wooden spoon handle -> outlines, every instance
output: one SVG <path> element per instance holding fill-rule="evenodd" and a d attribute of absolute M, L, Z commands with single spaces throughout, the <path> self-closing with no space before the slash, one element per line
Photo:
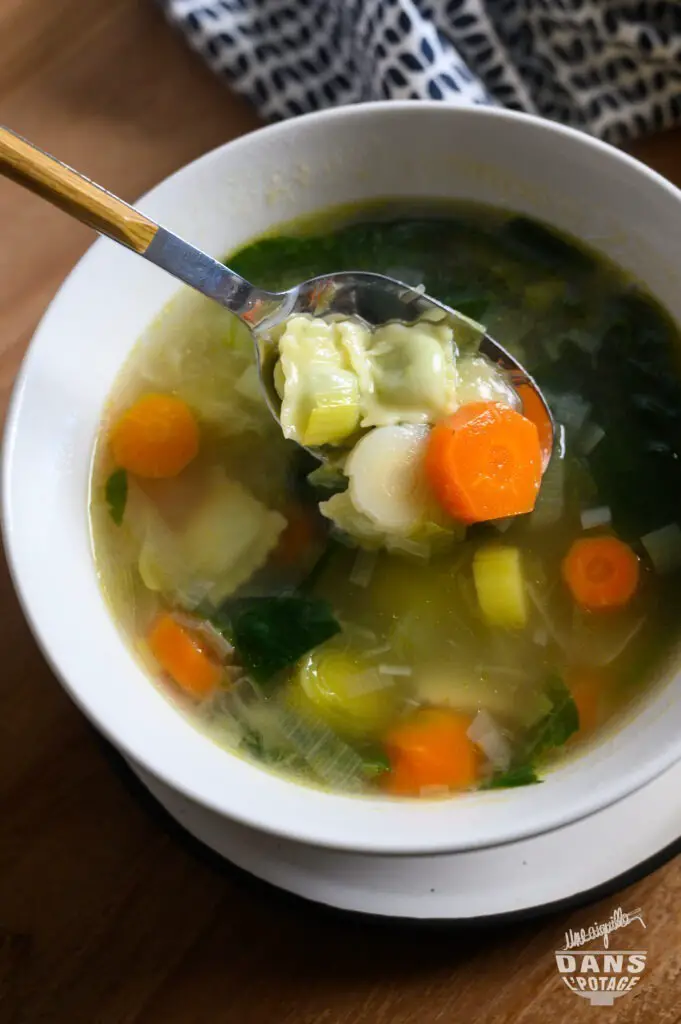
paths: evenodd
<path fill-rule="evenodd" d="M 80 221 L 140 254 L 144 254 L 159 229 L 158 225 L 98 185 L 15 134 L 4 126 L 0 126 L 0 173 L 39 195 Z"/>

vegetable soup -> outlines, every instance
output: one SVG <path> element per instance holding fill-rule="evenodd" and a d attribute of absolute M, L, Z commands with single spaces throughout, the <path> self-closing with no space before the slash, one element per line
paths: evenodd
<path fill-rule="evenodd" d="M 116 620 L 162 689 L 215 743 L 305 783 L 342 791 L 418 798 L 537 783 L 550 765 L 607 727 L 666 670 L 681 630 L 681 381 L 678 330 L 661 308 L 615 265 L 535 221 L 473 204 L 394 204 L 337 211 L 257 241 L 229 257 L 230 266 L 249 280 L 274 291 L 331 270 L 375 270 L 419 286 L 458 313 L 450 323 L 387 324 L 372 331 L 354 320 L 293 317 L 273 334 L 279 358 L 275 380 L 282 399 L 282 426 L 275 423 L 262 397 L 251 335 L 229 312 L 193 294 L 181 293 L 132 352 L 106 409 L 94 455 L 90 505 L 94 553 L 100 581 Z M 485 330 L 515 355 L 534 377 L 549 402 L 556 426 L 552 458 L 522 395 L 477 350 Z M 331 446 L 322 465 L 296 443 Z"/>

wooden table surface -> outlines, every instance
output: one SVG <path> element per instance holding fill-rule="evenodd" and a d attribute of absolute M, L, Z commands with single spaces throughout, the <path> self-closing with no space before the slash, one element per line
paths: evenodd
<path fill-rule="evenodd" d="M 242 1024 L 428 1024 L 464 1021 L 468 1024 L 539 1024 L 589 1020 L 670 1024 L 681 1019 L 681 859 L 671 860 L 633 887 L 587 908 L 530 922 L 483 929 L 388 926 L 336 915 L 278 893 L 218 861 L 189 840 L 142 792 L 125 768 L 66 698 L 39 654 L 21 614 L 3 564 L 0 589 L 0 1017 L 2 1024 L 215 1024 L 226 1021 Z M 151 0 L 0 0 L 0 119 L 130 200 L 201 152 L 257 126 L 255 114 L 209 75 L 166 26 Z M 4 411 L 16 370 L 40 315 L 61 281 L 92 240 L 92 234 L 13 185 L 0 181 L 0 400 Z M 557 973 L 552 952 L 562 945 L 564 930 L 603 920 L 618 906 L 643 908 L 648 965 L 639 988 L 608 1009 L 594 1009 L 566 989 Z M 672 133 L 637 146 L 637 154 L 681 184 L 681 133 Z"/>

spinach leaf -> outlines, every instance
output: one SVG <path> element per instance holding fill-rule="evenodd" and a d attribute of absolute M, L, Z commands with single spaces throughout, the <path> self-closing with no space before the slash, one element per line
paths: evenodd
<path fill-rule="evenodd" d="M 531 730 L 523 750 L 523 762 L 532 763 L 556 748 L 564 745 L 570 736 L 579 729 L 579 714 L 575 702 L 569 689 L 559 675 L 552 675 L 547 683 L 546 692 L 552 703 L 552 708 Z"/>
<path fill-rule="evenodd" d="M 327 464 L 323 464 L 307 474 L 307 482 L 314 490 L 322 495 L 324 499 L 333 495 L 347 490 L 349 483 L 349 479 L 342 471 Z"/>
<path fill-rule="evenodd" d="M 128 479 L 126 469 L 117 469 L 111 473 L 106 482 L 105 487 L 105 496 L 110 516 L 116 525 L 121 526 L 123 519 L 127 500 L 128 490 Z"/>
<path fill-rule="evenodd" d="M 250 280 L 264 282 L 263 286 L 274 289 L 286 288 L 305 279 L 311 278 L 323 272 L 328 261 L 325 251 L 325 239 L 321 237 L 302 237 L 281 236 L 266 238 L 247 246 L 230 257 L 229 264 L 236 272 Z"/>
<path fill-rule="evenodd" d="M 633 414 L 631 403 L 618 421 L 612 416 L 606 426 L 607 434 L 587 458 L 588 467 L 597 485 L 600 500 L 611 508 L 614 528 L 623 539 L 631 543 L 647 533 L 676 520 L 681 501 L 681 466 L 672 441 L 665 439 L 658 431 L 657 438 L 643 437 L 631 426 Z"/>
<path fill-rule="evenodd" d="M 326 601 L 298 594 L 284 594 L 278 596 L 246 597 L 228 601 L 220 610 L 214 620 L 215 625 L 229 637 L 243 666 L 256 682 L 265 683 L 278 673 L 296 662 L 301 656 L 338 633 L 341 628 Z"/>
<path fill-rule="evenodd" d="M 440 300 L 446 305 L 465 316 L 470 318 L 480 323 L 491 304 L 489 295 L 483 295 L 466 297 L 446 296 Z"/>
<path fill-rule="evenodd" d="M 594 265 L 593 257 L 581 248 L 578 244 L 563 238 L 557 233 L 534 221 L 524 217 L 514 217 L 504 225 L 501 234 L 501 241 L 505 243 L 508 250 L 519 257 L 556 271 L 591 270 Z"/>
<path fill-rule="evenodd" d="M 552 751 L 563 745 L 579 727 L 579 716 L 577 707 L 570 691 L 560 676 L 552 675 L 547 682 L 546 693 L 552 704 L 550 711 L 531 729 L 516 759 L 506 771 L 495 775 L 480 788 L 485 789 L 510 788 L 539 783 L 543 781 L 537 776 L 536 763 Z"/>
<path fill-rule="evenodd" d="M 510 768 L 504 772 L 497 773 L 480 787 L 485 790 L 503 788 L 512 788 L 541 783 L 542 781 L 537 775 L 533 764 L 523 764 Z"/>
<path fill-rule="evenodd" d="M 383 750 L 378 749 L 362 753 L 363 763 L 363 772 L 366 777 L 371 778 L 377 777 L 390 771 L 391 765 L 387 756 Z"/>

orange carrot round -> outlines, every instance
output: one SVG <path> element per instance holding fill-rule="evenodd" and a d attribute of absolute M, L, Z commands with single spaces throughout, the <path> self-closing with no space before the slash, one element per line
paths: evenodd
<path fill-rule="evenodd" d="M 628 545 L 611 535 L 580 539 L 574 542 L 562 564 L 562 573 L 574 599 L 583 609 L 594 610 L 620 607 L 628 603 L 637 590 L 640 574 L 640 563 L 638 557 Z"/>
<path fill-rule="evenodd" d="M 465 524 L 487 521 L 530 512 L 534 508 L 542 477 L 542 454 L 536 425 L 516 411 L 493 402 L 473 402 L 465 405 L 455 413 L 436 425 L 430 433 L 425 459 L 426 474 L 436 499 L 453 518 Z"/>
<path fill-rule="evenodd" d="M 542 457 L 542 469 L 545 471 L 550 461 L 554 442 L 552 425 L 546 414 L 543 402 L 534 387 L 528 384 L 517 385 L 515 389 L 523 404 L 523 415 L 537 426 L 538 435 Z"/>
<path fill-rule="evenodd" d="M 195 699 L 205 699 L 218 687 L 222 673 L 222 667 L 207 651 L 198 634 L 180 624 L 169 613 L 163 613 L 155 620 L 147 637 L 147 641 L 152 654 L 163 668 L 179 686 Z"/>
<path fill-rule="evenodd" d="M 395 727 L 383 741 L 392 768 L 383 778 L 382 783 L 386 790 L 395 795 L 418 796 L 425 787 L 441 787 L 459 790 L 471 788 L 478 779 L 480 760 L 479 751 L 467 735 L 472 720 L 470 716 L 447 709 L 427 708 L 418 711 L 406 721 Z"/>
<path fill-rule="evenodd" d="M 192 411 L 184 401 L 176 396 L 152 393 L 144 395 L 122 414 L 111 429 L 110 442 L 113 457 L 117 465 L 140 477 L 147 478 L 167 478 L 177 476 L 197 455 L 199 447 L 199 429 Z"/>
<path fill-rule="evenodd" d="M 579 718 L 579 731 L 570 739 L 578 739 L 593 732 L 601 720 L 601 707 L 603 691 L 606 684 L 606 678 L 601 671 L 594 669 L 581 668 L 569 670 L 566 674 L 566 683 L 571 693 L 577 707 Z"/>
<path fill-rule="evenodd" d="M 271 556 L 273 564 L 280 566 L 294 566 L 304 564 L 315 544 L 319 542 L 321 535 L 318 513 L 309 507 L 290 501 L 283 510 L 287 525 L 280 535 L 279 541 Z"/>

